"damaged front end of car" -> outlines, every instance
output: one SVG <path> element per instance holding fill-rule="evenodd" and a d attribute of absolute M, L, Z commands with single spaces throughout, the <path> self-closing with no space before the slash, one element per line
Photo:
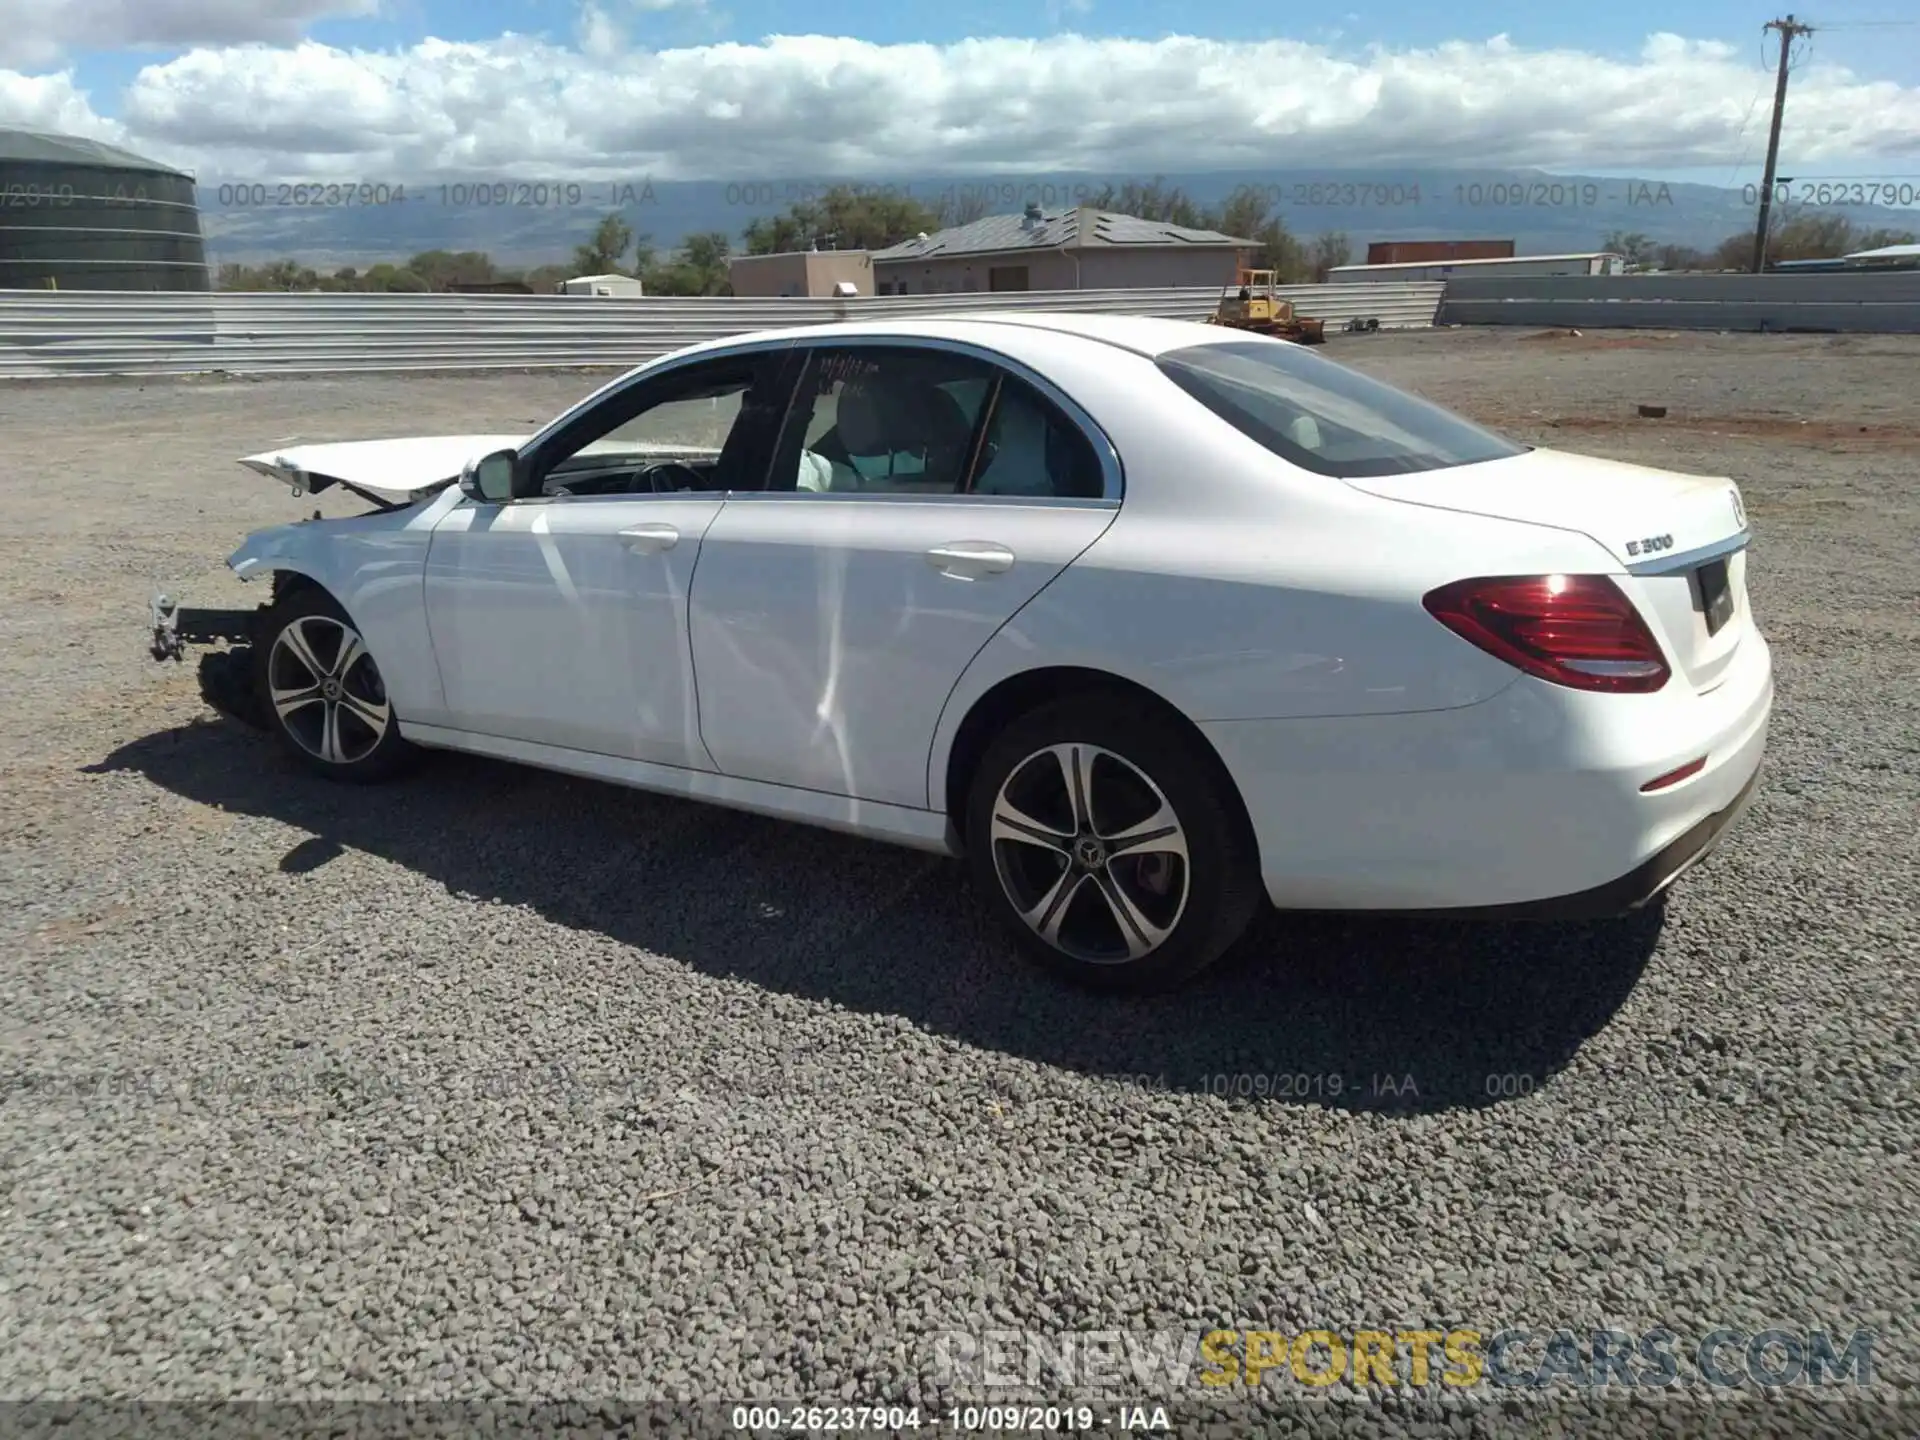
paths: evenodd
<path fill-rule="evenodd" d="M 213 646 L 197 662 L 202 699 L 218 712 L 253 728 L 267 729 L 266 701 L 257 677 L 261 618 L 295 586 L 314 583 L 296 569 L 280 568 L 294 548 L 289 533 L 329 524 L 317 508 L 309 519 L 251 534 L 228 562 L 242 581 L 271 572 L 272 597 L 264 604 L 246 608 L 196 608 L 183 605 L 177 593 L 156 587 L 149 605 L 149 650 L 156 663 L 183 663 L 190 647 Z M 498 436 L 447 436 L 310 445 L 244 457 L 239 463 L 252 472 L 287 485 L 296 499 L 336 487 L 370 503 L 374 515 L 398 515 L 450 485 L 449 478 L 437 478 L 421 483 L 418 477 L 458 474 L 460 459 L 492 446 Z"/>
<path fill-rule="evenodd" d="M 259 731 L 269 728 L 264 697 L 258 682 L 258 646 L 261 619 L 292 585 L 304 582 L 295 572 L 276 572 L 272 577 L 272 600 L 250 608 L 197 608 L 182 606 L 172 594 L 156 591 L 150 602 L 150 652 L 155 662 L 183 663 L 191 646 L 226 646 L 201 653 L 197 666 L 197 677 L 201 698 L 218 713 Z"/>

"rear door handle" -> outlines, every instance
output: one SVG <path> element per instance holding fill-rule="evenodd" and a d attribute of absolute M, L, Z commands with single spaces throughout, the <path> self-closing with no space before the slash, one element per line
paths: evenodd
<path fill-rule="evenodd" d="M 927 561 L 937 570 L 953 578 L 971 580 L 987 575 L 1004 573 L 1012 567 L 1015 561 L 1014 553 L 1005 547 L 991 542 L 961 541 L 938 546 L 926 552 Z"/>
<path fill-rule="evenodd" d="M 665 523 L 647 523 L 620 530 L 619 535 L 629 550 L 639 553 L 655 553 L 671 549 L 679 541 L 679 532 L 676 527 Z"/>

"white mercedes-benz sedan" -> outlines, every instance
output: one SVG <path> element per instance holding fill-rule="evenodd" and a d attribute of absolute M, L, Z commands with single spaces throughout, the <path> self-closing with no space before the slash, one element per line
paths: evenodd
<path fill-rule="evenodd" d="M 1186 321 L 1005 312 L 785 329 L 690 347 L 621 376 L 531 435 L 433 437 L 306 446 L 242 462 L 305 493 L 337 485 L 372 503 L 370 512 L 255 532 L 227 561 L 243 579 L 272 575 L 272 602 L 255 610 L 191 610 L 155 597 L 153 653 L 178 659 L 188 643 L 245 642 L 202 661 L 203 691 L 219 707 L 269 728 L 300 762 L 343 781 L 392 777 L 423 748 L 468 751 L 964 856 L 983 897 L 1031 956 L 1092 984 L 1135 990 L 1178 982 L 1221 956 L 1262 907 L 1595 919 L 1641 907 L 1715 845 L 1752 796 L 1774 694 L 1770 652 L 1748 613 L 1746 516 L 1736 484 L 1520 445 L 1294 344 Z"/>

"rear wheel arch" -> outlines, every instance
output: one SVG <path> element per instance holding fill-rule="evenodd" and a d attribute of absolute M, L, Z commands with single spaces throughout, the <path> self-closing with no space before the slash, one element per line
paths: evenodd
<path fill-rule="evenodd" d="M 1091 668 L 1061 666 L 1024 671 L 1000 681 L 975 701 L 956 731 L 947 758 L 943 802 L 956 845 L 965 850 L 967 806 L 974 777 L 994 738 L 1020 717 L 1044 705 L 1069 697 L 1103 693 L 1140 706 L 1172 724 L 1191 742 L 1195 753 L 1213 772 L 1223 795 L 1230 798 L 1243 840 L 1257 851 L 1257 837 L 1243 797 L 1222 757 L 1198 726 L 1176 706 L 1148 687 L 1113 673 Z"/>

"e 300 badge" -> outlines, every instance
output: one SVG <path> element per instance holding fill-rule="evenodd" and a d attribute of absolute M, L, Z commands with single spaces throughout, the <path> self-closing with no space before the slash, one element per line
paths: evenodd
<path fill-rule="evenodd" d="M 1625 547 L 1628 554 L 1633 556 L 1657 554 L 1671 549 L 1674 542 L 1672 534 L 1627 541 Z"/>

